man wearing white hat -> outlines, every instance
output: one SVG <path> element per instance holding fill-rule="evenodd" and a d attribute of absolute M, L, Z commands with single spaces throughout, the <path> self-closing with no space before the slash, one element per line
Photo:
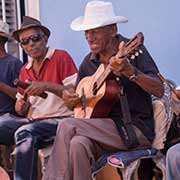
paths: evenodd
<path fill-rule="evenodd" d="M 115 94 L 114 99 L 111 104 L 108 98 L 108 103 L 111 108 L 107 111 L 105 106 L 100 109 L 103 110 L 104 117 L 94 116 L 90 119 L 72 118 L 65 119 L 59 126 L 53 150 L 49 160 L 43 180 L 91 180 L 91 168 L 93 163 L 103 154 L 109 152 L 114 152 L 120 150 L 125 150 L 150 147 L 154 137 L 153 111 L 152 109 L 151 94 L 160 97 L 163 95 L 163 84 L 157 76 L 158 70 L 153 60 L 143 45 L 142 50 L 144 54 L 129 62 L 124 54 L 125 48 L 125 42 L 129 40 L 117 33 L 117 23 L 123 23 L 127 22 L 127 18 L 114 15 L 113 7 L 111 2 L 97 1 L 90 1 L 86 6 L 84 17 L 79 17 L 72 22 L 71 28 L 76 31 L 85 31 L 85 37 L 89 45 L 91 51 L 85 58 L 80 66 L 78 75 L 77 84 L 85 77 L 93 75 L 99 67 L 103 64 L 115 73 L 110 74 L 107 79 L 116 82 L 116 79 L 120 79 L 118 86 L 118 92 L 114 93 L 113 89 L 108 92 L 110 97 Z M 119 88 L 124 86 L 124 93 L 128 97 L 124 99 L 128 104 L 125 109 L 129 110 L 132 121 L 128 124 L 121 108 L 122 105 L 119 98 Z M 63 97 L 67 104 L 76 105 L 79 98 L 76 93 L 64 90 Z M 82 108 L 86 111 L 86 106 L 81 98 Z M 135 137 L 127 130 L 131 128 Z M 86 80 L 87 86 L 90 81 Z M 86 89 L 86 83 L 83 88 Z M 94 87 L 97 87 L 95 82 Z M 100 78 L 96 82 L 100 81 Z"/>
<path fill-rule="evenodd" d="M 8 123 L 8 120 L 14 120 L 14 123 L 17 119 L 19 121 L 20 118 L 16 116 L 15 110 L 14 107 L 16 98 L 16 94 L 17 90 L 14 84 L 13 85 L 14 79 L 18 78 L 20 69 L 21 69 L 22 65 L 21 61 L 18 59 L 7 53 L 5 49 L 5 44 L 8 40 L 10 38 L 9 31 L 9 26 L 7 23 L 0 20 L 0 75 L 1 73 L 0 80 L 0 144 L 5 144 L 9 145 L 14 144 L 14 133 L 16 129 L 13 123 Z"/>

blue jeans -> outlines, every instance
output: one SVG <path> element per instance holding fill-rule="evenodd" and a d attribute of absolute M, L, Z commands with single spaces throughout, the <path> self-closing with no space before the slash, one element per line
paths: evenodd
<path fill-rule="evenodd" d="M 104 166 L 105 166 L 107 162 L 113 166 L 120 168 L 124 168 L 131 164 L 134 161 L 141 158 L 145 157 L 149 158 L 157 154 L 157 150 L 153 148 L 143 148 L 145 149 L 133 150 L 125 151 L 121 151 L 110 153 L 103 154 L 98 160 L 94 165 L 93 163 L 92 169 L 92 173 L 95 174 Z M 117 164 L 115 163 L 111 163 L 111 158 L 115 158 L 121 161 L 122 162 Z"/>
<path fill-rule="evenodd" d="M 180 180 L 180 143 L 179 143 L 175 145 L 170 148 L 167 153 L 166 162 L 166 168 L 167 180 Z"/>
<path fill-rule="evenodd" d="M 9 145 L 13 145 L 15 143 L 14 140 L 14 134 L 17 129 L 23 125 L 27 124 L 30 121 L 24 118 L 21 118 L 8 113 L 5 114 L 0 116 L 0 144 Z"/>
<path fill-rule="evenodd" d="M 37 166 L 38 154 L 38 150 L 45 147 L 50 144 L 52 144 L 55 136 L 57 127 L 60 119 L 53 118 L 55 119 L 50 119 L 38 121 L 35 121 L 20 127 L 16 132 L 15 134 L 16 152 L 16 159 L 15 168 L 14 179 L 17 180 L 37 180 Z"/>

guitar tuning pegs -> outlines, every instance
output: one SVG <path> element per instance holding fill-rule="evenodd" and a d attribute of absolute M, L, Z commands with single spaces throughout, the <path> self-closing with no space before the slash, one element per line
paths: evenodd
<path fill-rule="evenodd" d="M 139 52 L 135 52 L 135 56 L 139 56 Z"/>
<path fill-rule="evenodd" d="M 131 55 L 130 59 L 132 60 L 135 59 L 135 55 Z"/>
<path fill-rule="evenodd" d="M 139 48 L 139 53 L 142 54 L 144 52 L 140 49 Z"/>

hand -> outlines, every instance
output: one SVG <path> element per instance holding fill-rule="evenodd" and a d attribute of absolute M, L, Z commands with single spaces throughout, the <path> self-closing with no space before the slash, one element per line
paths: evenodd
<path fill-rule="evenodd" d="M 0 82 L 0 91 L 3 91 L 4 88 L 2 87 L 4 87 L 4 83 L 2 82 Z"/>
<path fill-rule="evenodd" d="M 18 114 L 22 116 L 26 116 L 27 115 L 31 104 L 29 103 L 31 102 L 25 101 L 22 99 L 18 99 L 20 100 L 17 100 L 15 105 L 15 109 Z"/>
<path fill-rule="evenodd" d="M 75 90 L 72 88 L 68 90 L 64 90 L 62 94 L 62 98 L 69 109 L 73 109 L 75 105 L 76 106 L 79 102 L 79 97 L 75 94 Z"/>
<path fill-rule="evenodd" d="M 180 100 L 180 90 L 175 90 L 175 93 L 172 92 L 172 99 L 177 101 Z"/>
<path fill-rule="evenodd" d="M 130 77 L 133 73 L 134 75 L 134 67 L 129 63 L 127 58 L 125 57 L 124 56 L 126 52 L 125 51 L 125 43 L 123 42 L 121 42 L 119 46 L 119 50 L 117 54 L 111 58 L 109 62 L 111 70 L 115 72 L 116 74 L 119 73 L 125 75 L 126 77 Z"/>
<path fill-rule="evenodd" d="M 180 89 L 176 90 L 176 94 L 178 99 L 180 100 L 180 90 L 178 90 Z"/>
<path fill-rule="evenodd" d="M 30 84 L 27 89 L 23 92 L 29 96 L 36 96 L 40 95 L 45 91 L 47 86 L 47 82 L 42 82 L 30 81 L 28 80 L 25 82 Z"/>

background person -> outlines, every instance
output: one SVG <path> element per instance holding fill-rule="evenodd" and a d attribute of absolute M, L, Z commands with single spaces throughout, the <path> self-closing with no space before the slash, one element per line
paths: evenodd
<path fill-rule="evenodd" d="M 10 38 L 9 31 L 9 25 L 1 20 L 0 21 L 0 75 L 1 73 L 0 80 L 0 144 L 7 145 L 13 145 L 14 143 L 14 133 L 17 128 L 21 124 L 21 118 L 17 117 L 14 106 L 15 105 L 16 95 L 17 90 L 13 83 L 14 79 L 18 78 L 20 69 L 21 69 L 22 65 L 21 61 L 15 57 L 9 54 L 6 50 L 5 45 L 11 37 Z M 1 167 L 0 179 L 4 179 L 7 178 L 7 173 L 6 175 L 2 168 Z M 19 124 L 17 127 L 16 125 L 16 120 L 17 122 L 18 120 Z M 0 163 L 2 165 L 3 165 L 1 161 Z"/>
<path fill-rule="evenodd" d="M 16 116 L 15 108 L 14 107 L 16 99 L 16 94 L 17 90 L 13 83 L 16 78 L 18 78 L 20 69 L 21 69 L 22 65 L 21 61 L 8 53 L 5 48 L 5 45 L 9 38 L 10 40 L 9 30 L 9 26 L 7 23 L 0 20 L 0 75 L 1 73 L 0 80 L 0 144 L 10 145 L 14 144 L 14 133 L 17 127 L 16 128 L 15 123 L 17 120 L 20 124 L 21 122 L 20 118 Z"/>
<path fill-rule="evenodd" d="M 180 143 L 176 143 L 178 144 L 174 145 L 169 149 L 168 149 L 166 157 L 166 168 L 167 180 L 179 180 L 180 178 L 180 153 L 179 155 L 180 147 Z M 178 126 L 176 128 L 178 129 L 177 132 L 173 132 L 176 133 L 176 137 L 180 135 L 179 132 L 180 132 L 179 128 L 180 118 L 180 99 L 177 97 L 180 97 L 180 86 L 178 86 L 175 91 L 176 93 L 177 94 L 172 93 L 171 98 L 171 106 L 172 110 L 174 113 L 174 117 L 176 121 L 177 124 L 178 122 Z M 179 139 L 178 137 L 177 141 Z M 172 123 L 174 123 L 173 121 Z"/>

